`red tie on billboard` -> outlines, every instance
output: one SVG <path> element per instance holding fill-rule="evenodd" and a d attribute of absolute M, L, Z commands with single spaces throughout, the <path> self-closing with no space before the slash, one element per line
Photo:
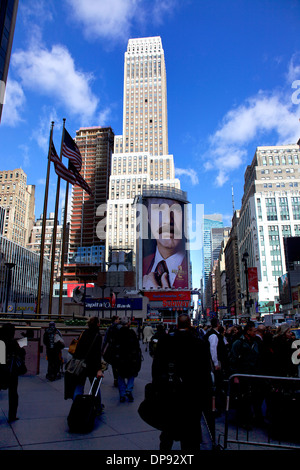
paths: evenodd
<path fill-rule="evenodd" d="M 258 281 L 257 268 L 255 267 L 249 267 L 248 270 L 248 279 L 249 293 L 257 293 L 258 291 Z"/>

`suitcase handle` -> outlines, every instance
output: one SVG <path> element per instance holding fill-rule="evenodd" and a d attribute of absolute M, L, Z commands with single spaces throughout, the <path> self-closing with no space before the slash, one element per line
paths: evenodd
<path fill-rule="evenodd" d="M 98 383 L 97 389 L 94 395 L 95 396 L 97 396 L 98 393 L 103 379 L 103 377 L 100 378 L 100 381 L 96 376 L 93 380 L 89 393 L 89 395 L 92 395 L 92 391 L 95 383 L 98 379 L 99 381 L 99 385 Z"/>

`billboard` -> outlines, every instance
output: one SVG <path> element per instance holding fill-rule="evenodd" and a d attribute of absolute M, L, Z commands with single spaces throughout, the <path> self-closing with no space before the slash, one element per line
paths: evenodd
<path fill-rule="evenodd" d="M 67 284 L 67 296 L 69 297 L 73 297 L 73 295 L 80 293 L 83 295 L 84 291 L 84 284 L 80 284 L 70 283 L 71 284 Z M 87 283 L 86 286 L 86 288 L 93 288 L 95 284 L 91 283 Z"/>
<path fill-rule="evenodd" d="M 279 295 L 280 303 L 283 305 L 291 303 L 292 299 L 291 298 L 291 291 L 289 278 L 289 274 L 287 273 L 278 278 L 279 290 Z"/>
<path fill-rule="evenodd" d="M 175 199 L 152 197 L 143 197 L 142 201 L 143 209 L 142 213 L 143 221 L 143 227 L 147 227 L 143 233 L 142 242 L 142 289 L 152 289 L 157 290 L 161 288 L 176 289 L 189 287 L 189 254 L 186 245 L 187 240 L 185 236 L 186 231 L 185 226 L 185 203 Z"/>
<path fill-rule="evenodd" d="M 255 267 L 248 267 L 248 283 L 249 293 L 257 293 L 258 291 L 258 279 L 257 268 Z"/>
<path fill-rule="evenodd" d="M 85 303 L 85 308 L 88 310 L 96 310 L 109 309 L 111 308 L 119 310 L 142 310 L 143 306 L 142 302 L 142 298 L 118 298 L 113 304 L 113 299 L 105 297 L 103 300 L 94 298 L 86 298 Z"/>

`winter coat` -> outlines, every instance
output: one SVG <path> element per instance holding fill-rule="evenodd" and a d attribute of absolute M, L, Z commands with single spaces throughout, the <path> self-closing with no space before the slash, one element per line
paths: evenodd
<path fill-rule="evenodd" d="M 134 331 L 127 326 L 122 326 L 117 332 L 114 343 L 112 364 L 117 370 L 119 376 L 124 378 L 135 377 L 137 376 L 140 370 L 142 357 L 139 342 L 137 336 Z"/>
<path fill-rule="evenodd" d="M 87 365 L 86 374 L 89 377 L 95 377 L 98 370 L 102 370 L 102 338 L 98 327 L 94 328 L 90 328 L 84 331 L 83 332 L 79 340 L 73 357 L 77 359 L 84 359 Z"/>
<path fill-rule="evenodd" d="M 256 375 L 259 371 L 259 346 L 256 340 L 252 341 L 248 341 L 245 337 L 246 336 L 242 336 L 233 343 L 230 354 L 229 363 L 230 370 L 231 374 L 239 373 L 242 374 Z"/>
<path fill-rule="evenodd" d="M 168 376 L 170 364 L 174 364 L 175 375 L 180 378 L 182 385 L 182 404 L 184 401 L 184 413 L 190 413 L 194 414 L 197 412 L 201 414 L 201 409 L 211 406 L 210 400 L 211 386 L 211 374 L 209 350 L 206 344 L 198 337 L 188 330 L 177 330 L 159 339 L 155 352 L 152 367 L 152 381 L 163 385 L 164 381 L 168 380 Z"/>
<path fill-rule="evenodd" d="M 275 376 L 288 377 L 298 377 L 298 366 L 293 364 L 292 359 L 292 355 L 294 351 L 292 347 L 293 340 L 288 339 L 283 336 L 277 336 L 273 338 L 272 346 L 274 351 L 273 360 L 273 373 Z"/>
<path fill-rule="evenodd" d="M 150 326 L 145 326 L 143 332 L 143 341 L 146 342 L 150 342 L 151 339 L 154 334 L 154 331 L 152 327 Z"/>

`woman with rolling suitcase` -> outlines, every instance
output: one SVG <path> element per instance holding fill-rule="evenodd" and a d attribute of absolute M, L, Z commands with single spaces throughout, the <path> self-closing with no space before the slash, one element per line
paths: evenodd
<path fill-rule="evenodd" d="M 91 317 L 88 322 L 88 329 L 83 332 L 78 341 L 75 352 L 73 356 L 73 359 L 84 360 L 85 366 L 83 372 L 79 376 L 72 374 L 70 379 L 73 383 L 72 389 L 73 389 L 72 395 L 74 401 L 77 395 L 83 395 L 83 393 L 87 377 L 92 385 L 95 377 L 99 379 L 104 376 L 102 362 L 102 338 L 99 329 L 99 319 L 96 317 Z M 101 413 L 102 408 L 100 387 L 97 394 L 98 407 L 97 405 L 98 413 Z M 68 375 L 68 371 L 66 369 L 66 375 Z"/>

